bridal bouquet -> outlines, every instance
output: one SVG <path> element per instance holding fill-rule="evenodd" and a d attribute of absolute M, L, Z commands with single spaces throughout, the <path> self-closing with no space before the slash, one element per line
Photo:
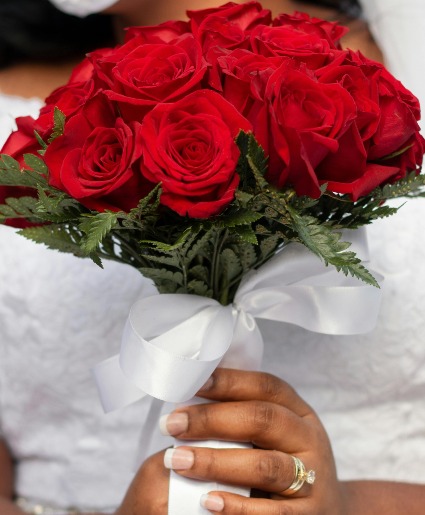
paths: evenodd
<path fill-rule="evenodd" d="M 6 142 L 0 164 L 1 216 L 5 222 L 21 227 L 21 234 L 50 248 L 90 258 L 101 267 L 104 258 L 133 266 L 153 282 L 161 295 L 151 296 L 131 323 L 129 332 L 138 335 L 128 358 L 121 356 L 120 364 L 138 387 L 160 398 L 183 401 L 193 395 L 224 356 L 240 325 L 246 329 L 239 342 L 243 349 L 252 324 L 233 321 L 244 313 L 280 319 L 287 292 L 283 286 L 304 280 L 320 262 L 375 287 L 378 283 L 341 236 L 341 229 L 354 229 L 397 211 L 385 203 L 390 198 L 420 195 L 425 181 L 420 172 L 425 143 L 419 132 L 419 107 L 417 99 L 381 65 L 352 50 L 343 50 L 338 42 L 347 30 L 339 25 L 298 13 L 274 18 L 257 1 L 243 4 L 228 3 L 220 7 L 188 12 L 189 21 L 170 21 L 157 26 L 128 28 L 124 44 L 91 52 L 74 70 L 69 82 L 48 97 L 38 119 L 18 118 L 18 128 Z M 145 344 L 144 363 L 158 362 L 161 374 L 155 376 L 149 363 L 142 374 L 134 368 L 135 355 Z M 181 379 L 192 375 L 183 367 L 186 361 L 208 363 L 207 371 L 195 374 L 184 388 Z M 174 354 L 182 367 L 174 383 L 168 380 L 175 370 L 175 360 L 166 371 L 164 349 Z M 202 334 L 211 335 L 208 350 L 188 345 L 189 338 L 202 340 Z M 207 310 L 206 322 L 188 330 L 185 324 Z M 264 299 L 263 269 L 268 289 L 276 293 L 273 302 Z M 229 316 L 216 327 L 212 321 L 222 307 Z M 286 261 L 279 258 L 303 246 L 305 250 Z M 296 324 L 306 310 L 307 300 L 292 321 Z M 260 300 L 250 298 L 252 288 L 260 290 Z M 228 338 L 219 333 L 226 324 L 231 328 Z M 355 317 L 344 301 L 339 307 Z M 160 332 L 175 334 L 162 342 Z M 170 389 L 164 394 L 164 373 Z M 355 299 L 354 306 L 368 305 Z M 159 337 L 158 350 L 151 345 Z M 331 325 L 339 316 L 333 311 Z M 304 316 L 307 328 L 311 314 Z"/>

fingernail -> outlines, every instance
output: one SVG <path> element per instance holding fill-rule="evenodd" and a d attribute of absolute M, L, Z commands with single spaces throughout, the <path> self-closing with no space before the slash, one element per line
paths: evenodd
<path fill-rule="evenodd" d="M 188 429 L 189 422 L 188 413 L 173 413 L 171 414 L 162 416 L 159 421 L 159 425 L 161 433 L 166 436 L 174 436 L 180 434 L 184 432 Z"/>
<path fill-rule="evenodd" d="M 164 465 L 167 469 L 178 470 L 188 470 L 193 466 L 194 462 L 194 454 L 192 451 L 178 448 L 171 448 L 166 450 L 164 457 Z"/>
<path fill-rule="evenodd" d="M 213 377 L 211 376 L 206 382 L 199 390 L 199 392 L 204 392 L 209 390 L 212 388 L 214 381 Z"/>
<path fill-rule="evenodd" d="M 208 510 L 219 512 L 223 511 L 224 507 L 224 501 L 222 497 L 217 496 L 208 494 L 205 494 L 201 496 L 200 503 L 202 507 Z"/>

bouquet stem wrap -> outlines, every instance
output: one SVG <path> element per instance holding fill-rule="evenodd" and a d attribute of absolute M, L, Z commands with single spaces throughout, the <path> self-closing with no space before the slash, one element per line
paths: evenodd
<path fill-rule="evenodd" d="M 152 290 L 133 305 L 124 332 L 120 354 L 98 364 L 94 371 L 105 411 L 114 410 L 148 395 L 167 402 L 183 403 L 192 398 L 218 366 L 251 370 L 260 369 L 263 347 L 263 340 L 255 319 L 260 318 L 290 323 L 318 333 L 349 335 L 370 332 L 375 325 L 380 305 L 380 291 L 353 278 L 346 277 L 332 268 L 326 268 L 318 258 L 301 245 L 295 243 L 286 247 L 258 270 L 248 273 L 240 285 L 232 305 L 224 306 L 213 299 L 183 294 L 158 294 Z M 204 493 L 222 488 L 218 484 L 195 481 L 172 474 L 170 490 L 169 515 L 191 515 L 206 513 L 199 505 L 199 498 Z M 367 257 L 367 246 L 364 231 L 356 231 L 353 245 L 354 249 L 361 258 Z M 207 442 L 215 447 L 230 445 L 222 442 Z"/>

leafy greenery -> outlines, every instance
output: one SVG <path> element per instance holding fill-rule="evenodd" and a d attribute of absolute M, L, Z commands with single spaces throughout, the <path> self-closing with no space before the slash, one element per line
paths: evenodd
<path fill-rule="evenodd" d="M 322 259 L 325 264 L 374 286 L 379 285 L 350 248 L 350 244 L 341 240 L 341 229 L 359 227 L 395 213 L 399 209 L 384 204 L 387 200 L 402 197 L 424 196 L 425 177 L 413 172 L 403 179 L 376 189 L 370 194 L 354 202 L 348 196 L 331 194 L 322 185 L 320 198 L 299 197 L 289 188 L 278 192 L 266 179 L 268 165 L 266 155 L 251 133 L 240 132 L 236 140 L 241 152 L 237 167 L 241 180 L 233 203 L 220 215 L 207 220 L 195 220 L 179 216 L 161 204 L 161 185 L 159 184 L 128 213 L 108 211 L 99 212 L 88 209 L 65 193 L 50 186 L 48 182 L 48 170 L 42 158 L 48 144 L 63 134 L 65 118 L 59 110 L 55 110 L 53 132 L 47 144 L 38 136 L 41 149 L 39 155 L 25 154 L 23 167 L 10 156 L 2 155 L 0 161 L 0 185 L 25 187 L 24 194 L 17 198 L 8 198 L 0 208 L 0 222 L 10 219 L 26 219 L 34 225 L 19 232 L 36 243 L 43 243 L 50 248 L 82 257 L 89 257 L 100 267 L 103 259 L 110 259 L 136 267 L 142 273 L 154 281 L 160 292 L 169 293 L 184 292 L 215 298 L 224 304 L 231 302 L 244 274 L 259 267 L 269 259 L 284 245 L 292 241 L 300 242 Z"/>

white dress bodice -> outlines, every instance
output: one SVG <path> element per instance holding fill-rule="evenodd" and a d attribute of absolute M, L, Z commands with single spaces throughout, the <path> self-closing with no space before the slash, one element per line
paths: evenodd
<path fill-rule="evenodd" d="M 141 279 L 136 271 L 113 263 L 105 263 L 105 271 L 71 256 L 52 252 L 25 240 L 8 227 L 0 227 L 0 380 L 1 430 L 16 460 L 17 494 L 51 505 L 76 506 L 92 511 L 109 512 L 120 502 L 133 474 L 137 456 L 140 432 L 146 413 L 146 405 L 141 403 L 107 415 L 102 411 L 90 369 L 101 359 L 105 359 L 117 351 L 124 322 L 131 304 L 138 296 Z"/>

